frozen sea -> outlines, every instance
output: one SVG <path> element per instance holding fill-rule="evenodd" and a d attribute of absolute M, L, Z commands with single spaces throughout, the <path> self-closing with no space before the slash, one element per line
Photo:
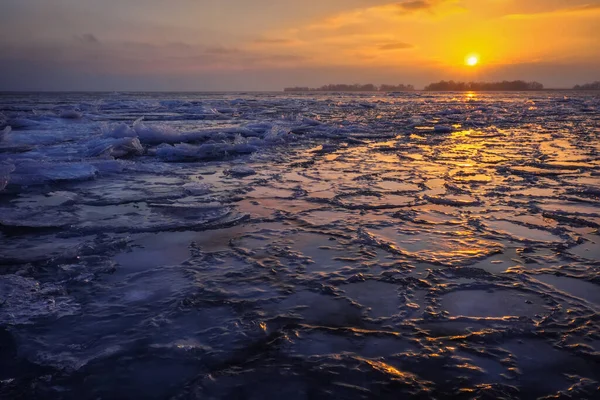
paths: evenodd
<path fill-rule="evenodd" d="M 500 93 L 414 93 L 405 94 L 147 93 L 0 94 L 0 398 L 5 399 L 446 399 L 600 398 L 600 94 L 569 92 Z"/>

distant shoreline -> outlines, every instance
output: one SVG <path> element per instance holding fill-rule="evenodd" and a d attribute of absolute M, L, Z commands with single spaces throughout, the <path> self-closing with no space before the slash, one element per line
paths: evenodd
<path fill-rule="evenodd" d="M 507 92 L 552 91 L 564 90 L 579 91 L 595 91 L 600 90 L 600 82 L 589 83 L 582 85 L 576 85 L 570 88 L 545 88 L 543 84 L 535 81 L 526 81 L 522 80 L 486 82 L 484 81 L 458 81 L 450 80 L 448 81 L 443 80 L 429 84 L 419 91 L 432 92 Z M 303 86 L 284 87 L 283 91 L 287 93 L 320 93 L 327 92 L 378 93 L 403 92 L 413 92 L 417 91 L 413 85 L 409 84 L 400 84 L 396 85 L 386 84 L 376 85 L 370 84 L 330 84 L 315 88 Z"/>
<path fill-rule="evenodd" d="M 446 93 L 454 92 L 456 93 L 477 92 L 541 92 L 556 91 L 579 92 L 600 92 L 600 89 L 583 89 L 561 88 L 545 88 L 543 89 L 535 89 L 513 90 L 506 89 L 506 90 L 499 89 L 495 90 L 432 90 L 418 89 L 407 91 L 342 91 L 338 90 L 326 91 L 317 90 L 313 91 L 305 91 L 283 90 L 284 93 L 308 93 L 312 94 L 317 93 L 368 93 L 372 94 L 381 93 Z"/>

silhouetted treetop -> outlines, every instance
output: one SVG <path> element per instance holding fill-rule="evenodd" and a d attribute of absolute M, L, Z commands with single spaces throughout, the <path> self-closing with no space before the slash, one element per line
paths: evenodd
<path fill-rule="evenodd" d="M 600 81 L 596 81 L 596 82 L 579 85 L 574 86 L 573 90 L 600 90 Z"/>

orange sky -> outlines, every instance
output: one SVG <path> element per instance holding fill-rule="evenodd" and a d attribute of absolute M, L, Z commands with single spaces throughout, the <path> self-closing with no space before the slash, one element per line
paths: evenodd
<path fill-rule="evenodd" d="M 0 6 L 0 67 L 4 72 L 0 87 L 32 84 L 27 74 L 35 75 L 36 86 L 45 86 L 39 70 L 54 77 L 55 84 L 77 87 L 91 77 L 97 78 L 97 85 L 112 89 L 127 82 L 137 89 L 177 90 L 192 85 L 195 90 L 280 89 L 282 85 L 318 85 L 331 82 L 414 83 L 417 87 L 438 79 L 538 79 L 548 86 L 562 87 L 599 79 L 600 61 L 600 0 L 413 0 L 396 2 L 369 0 L 323 0 L 316 2 L 300 2 L 288 0 L 222 0 L 218 2 L 206 0 L 108 0 L 101 2 L 90 0 L 28 0 L 4 0 Z M 481 64 L 472 68 L 464 66 L 465 56 L 472 53 L 480 56 Z"/>
<path fill-rule="evenodd" d="M 349 10 L 286 29 L 267 33 L 282 42 L 269 44 L 270 51 L 278 47 L 305 55 L 313 62 L 340 65 L 349 64 L 430 67 L 465 74 L 464 57 L 470 53 L 480 54 L 482 61 L 481 67 L 529 63 L 588 63 L 598 65 L 600 58 L 600 2 L 552 1 L 544 0 L 530 1 L 498 0 L 431 0 L 385 4 Z"/>

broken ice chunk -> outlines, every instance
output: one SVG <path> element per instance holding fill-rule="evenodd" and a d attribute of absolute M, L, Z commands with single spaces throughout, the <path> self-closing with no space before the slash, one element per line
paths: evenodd
<path fill-rule="evenodd" d="M 19 325 L 32 323 L 37 318 L 53 316 L 58 317 L 76 314 L 79 310 L 79 305 L 73 302 L 73 300 L 66 296 L 62 287 L 50 283 L 42 284 L 32 279 L 14 275 L 4 275 L 0 277 L 0 292 L 4 294 L 2 306 L 3 311 L 0 315 L 0 324 Z"/>
<path fill-rule="evenodd" d="M 227 143 L 209 143 L 198 146 L 181 143 L 173 146 L 171 145 L 163 144 L 156 149 L 156 155 L 161 158 L 167 161 L 178 162 L 215 159 L 224 159 L 231 155 L 242 154 L 249 154 L 259 150 L 256 146 L 244 143 L 235 144 Z"/>
<path fill-rule="evenodd" d="M 10 177 L 10 173 L 14 171 L 15 167 L 11 164 L 0 164 L 0 191 L 4 189 L 7 185 L 9 181 Z"/>
<path fill-rule="evenodd" d="M 81 119 L 83 115 L 81 112 L 74 110 L 66 110 L 60 113 L 60 118 L 67 119 Z"/>
<path fill-rule="evenodd" d="M 42 184 L 55 181 L 80 180 L 85 180 L 94 178 L 98 174 L 98 169 L 91 164 L 74 162 L 75 163 L 56 163 L 32 161 L 28 160 L 17 164 L 15 170 L 11 175 L 10 183 L 23 186 L 28 185 Z"/>
<path fill-rule="evenodd" d="M 184 190 L 188 193 L 192 195 L 202 195 L 207 194 L 211 192 L 211 185 L 203 183 L 192 182 L 183 185 Z"/>
<path fill-rule="evenodd" d="M 256 172 L 253 168 L 246 166 L 235 166 L 225 172 L 227 174 L 233 177 L 243 177 L 252 175 L 256 174 Z"/>
<path fill-rule="evenodd" d="M 436 125 L 434 128 L 434 133 L 441 133 L 441 134 L 445 133 L 449 133 L 453 132 L 453 128 L 451 126 L 443 125 Z"/>

